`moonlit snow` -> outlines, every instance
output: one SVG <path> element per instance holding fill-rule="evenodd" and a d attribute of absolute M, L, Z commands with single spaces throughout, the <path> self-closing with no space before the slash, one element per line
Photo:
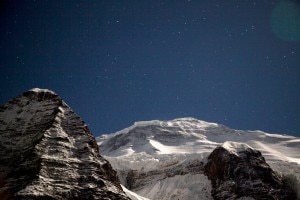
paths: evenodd
<path fill-rule="evenodd" d="M 141 172 L 162 174 L 169 169 L 180 165 L 184 166 L 188 163 L 192 163 L 198 161 L 205 163 L 208 155 L 218 146 L 222 146 L 232 153 L 236 154 L 240 151 L 247 148 L 252 148 L 261 151 L 267 162 L 273 169 L 285 174 L 294 174 L 300 179 L 300 139 L 293 136 L 277 134 L 271 134 L 261 131 L 237 130 L 231 129 L 223 125 L 203 121 L 192 118 L 181 118 L 168 121 L 160 121 L 156 120 L 150 121 L 138 122 L 130 127 L 115 133 L 99 136 L 97 140 L 102 155 L 109 160 L 115 170 L 119 172 L 134 170 Z M 132 191 L 137 194 L 150 199 L 172 199 L 176 198 L 183 199 L 211 199 L 210 188 L 211 190 L 210 182 L 205 175 L 200 173 L 196 174 L 187 173 L 182 175 L 178 175 L 171 177 L 165 177 L 161 179 L 156 175 L 151 178 L 145 180 L 147 184 Z M 119 174 L 122 184 L 126 185 L 126 180 Z"/>

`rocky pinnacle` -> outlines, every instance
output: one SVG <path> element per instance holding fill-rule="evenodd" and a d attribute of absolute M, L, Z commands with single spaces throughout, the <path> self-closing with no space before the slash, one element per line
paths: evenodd
<path fill-rule="evenodd" d="M 88 128 L 85 124 L 58 95 L 49 90 L 37 89 L 33 89 L 26 92 L 22 95 L 13 99 L 3 106 L 0 107 L 0 199 L 6 200 L 23 199 L 70 199 L 74 200 L 79 199 L 128 199 L 122 190 L 116 173 L 108 162 L 99 155 L 99 150 L 95 140 Z"/>

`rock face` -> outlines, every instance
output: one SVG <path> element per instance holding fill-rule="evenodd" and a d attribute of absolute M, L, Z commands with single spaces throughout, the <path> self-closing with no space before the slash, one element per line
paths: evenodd
<path fill-rule="evenodd" d="M 135 192 L 137 191 L 143 196 L 146 194 L 150 194 L 153 196 L 149 199 L 166 199 L 170 200 L 175 199 L 187 199 L 191 200 L 202 199 L 210 199 L 209 189 L 210 185 L 206 182 L 207 178 L 203 174 L 203 163 L 198 160 L 189 161 L 180 163 L 172 163 L 162 166 L 161 165 L 159 169 L 147 171 L 149 170 L 142 171 L 136 170 L 123 170 L 117 171 L 123 184 L 129 189 Z M 151 189 L 149 189 L 149 185 L 153 185 Z M 199 195 L 195 195 L 196 192 Z"/>
<path fill-rule="evenodd" d="M 269 167 L 261 153 L 245 144 L 241 144 L 226 142 L 222 146 L 218 147 L 209 155 L 207 164 L 205 166 L 205 173 L 212 182 L 212 195 L 215 200 L 233 199 L 242 199 L 247 197 L 247 199 L 276 199 L 287 200 L 296 199 L 296 194 L 290 189 L 285 186 L 282 178 Z"/>
<path fill-rule="evenodd" d="M 121 188 L 120 183 L 115 171 L 111 167 L 110 163 L 100 156 L 97 143 L 88 128 L 84 123 L 57 94 L 49 90 L 33 89 L 12 100 L 0 108 L 0 199 L 6 200 L 23 199 L 70 199 L 74 200 L 79 199 L 128 199 Z"/>

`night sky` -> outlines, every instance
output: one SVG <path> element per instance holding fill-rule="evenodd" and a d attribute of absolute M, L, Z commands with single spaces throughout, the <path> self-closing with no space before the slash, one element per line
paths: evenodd
<path fill-rule="evenodd" d="M 135 0 L 55 1 L 16 1 L 10 0 L 0 2 L 0 81 L 0 105 L 12 98 L 34 87 L 51 89 L 60 95 L 67 103 L 89 126 L 94 135 L 114 132 L 125 128 L 137 121 L 160 119 L 165 120 L 183 117 L 192 117 L 207 121 L 220 123 L 235 129 L 260 130 L 272 133 L 283 133 L 300 136 L 300 1 L 284 0 L 218 0 L 156 0 L 151 1 Z"/>

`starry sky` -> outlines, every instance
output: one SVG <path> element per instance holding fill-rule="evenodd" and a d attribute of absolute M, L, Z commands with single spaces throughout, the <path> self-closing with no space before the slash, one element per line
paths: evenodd
<path fill-rule="evenodd" d="M 235 129 L 260 130 L 272 133 L 283 133 L 300 136 L 300 2 L 293 0 L 156 0 L 151 1 L 131 0 L 96 0 L 82 1 L 10 0 L 0 2 L 0 81 L 0 105 L 12 98 L 34 87 L 51 89 L 60 95 L 67 103 L 89 126 L 94 135 L 114 132 L 132 125 L 135 121 L 154 120 L 166 120 L 183 117 L 192 117 L 207 121 L 220 123 Z"/>

